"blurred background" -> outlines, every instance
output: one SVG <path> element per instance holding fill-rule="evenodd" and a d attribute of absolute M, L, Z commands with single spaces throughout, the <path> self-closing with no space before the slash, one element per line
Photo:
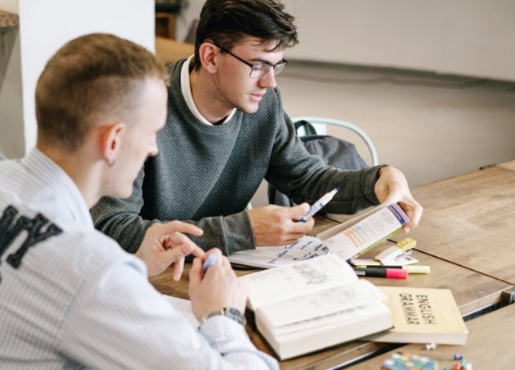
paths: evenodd
<path fill-rule="evenodd" d="M 471 171 L 482 166 L 515 160 L 515 0 L 282 0 L 288 12 L 295 16 L 301 43 L 284 54 L 290 63 L 277 80 L 283 96 L 286 111 L 291 116 L 321 116 L 351 122 L 364 130 L 375 144 L 380 162 L 396 166 L 405 173 L 411 185 L 415 186 Z M 22 156 L 35 143 L 35 123 L 33 101 L 36 79 L 49 56 L 67 40 L 87 32 L 111 32 L 136 41 L 161 55 L 168 62 L 191 53 L 195 24 L 204 0 L 146 0 L 130 3 L 120 0 L 95 0 L 79 3 L 62 0 L 0 0 L 0 26 L 3 13 L 16 16 L 17 25 L 0 27 L 0 151 L 10 157 Z M 355 134 L 333 127 L 318 127 L 319 131 L 353 141 L 365 160 L 369 160 L 367 150 Z M 253 201 L 256 206 L 267 202 L 262 188 Z"/>

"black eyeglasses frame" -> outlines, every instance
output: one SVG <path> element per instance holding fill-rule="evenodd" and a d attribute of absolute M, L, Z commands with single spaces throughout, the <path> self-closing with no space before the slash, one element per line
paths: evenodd
<path fill-rule="evenodd" d="M 251 73 L 250 71 L 249 77 L 257 79 L 264 77 L 272 68 L 275 76 L 282 72 L 289 62 L 285 58 L 275 64 L 270 63 L 265 61 L 260 63 L 253 64 L 234 54 L 225 48 L 218 45 L 214 43 L 211 43 L 222 51 L 230 55 L 251 68 Z"/>

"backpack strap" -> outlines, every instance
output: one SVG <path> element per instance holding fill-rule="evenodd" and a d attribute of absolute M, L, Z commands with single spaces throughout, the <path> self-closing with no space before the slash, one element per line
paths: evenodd
<path fill-rule="evenodd" d="M 304 127 L 305 133 L 305 135 L 317 135 L 317 132 L 314 126 L 309 122 L 305 120 L 301 120 L 294 123 L 296 131 L 297 133 L 300 127 Z"/>

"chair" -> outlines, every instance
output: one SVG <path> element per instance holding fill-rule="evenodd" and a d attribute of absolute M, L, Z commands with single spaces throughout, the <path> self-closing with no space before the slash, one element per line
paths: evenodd
<path fill-rule="evenodd" d="M 368 148 L 370 155 L 371 161 L 371 165 L 374 166 L 379 164 L 377 152 L 375 146 L 369 136 L 361 129 L 355 125 L 351 123 L 344 121 L 327 118 L 306 116 L 304 117 L 296 117 L 292 119 L 293 123 L 301 121 L 306 121 L 312 124 L 323 124 L 337 126 L 346 128 L 354 132 L 364 141 Z"/>
<path fill-rule="evenodd" d="M 325 163 L 338 168 L 355 170 L 367 167 L 367 164 L 359 154 L 353 144 L 345 140 L 326 135 L 318 135 L 312 124 L 324 124 L 337 126 L 346 128 L 354 132 L 364 141 L 368 148 L 370 155 L 370 161 L 372 166 L 378 165 L 378 158 L 375 146 L 367 134 L 360 128 L 349 122 L 319 117 L 297 117 L 292 119 L 298 134 L 299 128 L 304 128 L 306 134 L 300 138 L 309 152 L 319 156 L 323 159 Z M 269 183 L 267 190 L 269 203 L 278 205 L 291 206 L 295 204 L 290 198 L 276 189 Z"/>

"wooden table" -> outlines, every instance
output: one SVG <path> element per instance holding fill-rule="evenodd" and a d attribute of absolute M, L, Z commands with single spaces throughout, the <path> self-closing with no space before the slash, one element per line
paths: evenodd
<path fill-rule="evenodd" d="M 440 345 L 434 350 L 426 350 L 425 345 L 417 344 L 411 344 L 381 355 L 359 364 L 355 369 L 371 369 L 378 370 L 386 359 L 396 351 L 404 351 L 429 357 L 439 361 L 439 369 L 446 367 L 451 368 L 458 361 L 453 361 L 454 354 L 461 354 L 467 362 L 471 363 L 474 369 L 513 369 L 515 362 L 515 352 L 513 348 L 515 341 L 515 305 L 510 305 L 468 322 L 469 336 L 465 346 Z"/>
<path fill-rule="evenodd" d="M 446 288 L 451 289 L 461 313 L 465 316 L 476 312 L 494 307 L 499 301 L 502 291 L 511 287 L 511 285 L 491 278 L 428 255 L 415 251 L 412 256 L 419 260 L 421 265 L 431 265 L 431 273 L 427 275 L 410 275 L 407 280 L 399 280 L 379 278 L 365 278 L 376 285 L 391 286 L 404 286 L 438 288 Z M 362 358 L 373 356 L 387 348 L 391 348 L 392 344 L 354 341 L 312 354 L 281 362 L 281 369 L 326 369 L 330 367 L 350 365 Z M 255 334 L 252 338 L 254 342 L 260 349 L 263 341 L 260 336 Z M 260 343 L 255 337 L 259 337 Z"/>
<path fill-rule="evenodd" d="M 502 291 L 514 287 L 512 285 L 424 253 L 414 251 L 413 256 L 419 260 L 421 264 L 431 266 L 431 275 L 412 275 L 406 280 L 398 280 L 378 278 L 367 278 L 375 284 L 380 285 L 405 286 L 440 288 L 450 288 L 453 293 L 462 315 L 467 315 L 496 306 L 499 302 Z M 350 365 L 364 358 L 372 356 L 392 348 L 392 344 L 353 341 L 311 354 L 281 362 L 281 369 L 326 369 L 330 367 Z M 173 282 L 170 268 L 162 274 L 151 279 L 151 283 L 162 293 L 188 299 L 188 276 L 186 271 L 181 281 Z M 272 350 L 259 334 L 248 327 L 249 336 L 257 347 L 268 353 L 273 354 Z M 316 233 L 336 224 L 334 221 L 321 218 L 317 218 Z M 239 275 L 253 272 L 251 270 L 238 271 Z M 376 248 L 373 253 L 377 253 L 381 250 Z"/>
<path fill-rule="evenodd" d="M 186 58 L 190 56 L 194 53 L 194 45 L 192 44 L 179 42 L 169 39 L 162 37 L 156 36 L 155 41 L 156 55 L 160 57 L 164 61 L 166 65 L 170 64 L 181 58 Z"/>
<path fill-rule="evenodd" d="M 424 213 L 420 225 L 409 235 L 417 240 L 417 249 L 431 255 L 479 272 L 515 285 L 515 161 L 502 165 L 498 165 L 415 188 L 413 192 L 414 196 L 424 207 Z"/>

